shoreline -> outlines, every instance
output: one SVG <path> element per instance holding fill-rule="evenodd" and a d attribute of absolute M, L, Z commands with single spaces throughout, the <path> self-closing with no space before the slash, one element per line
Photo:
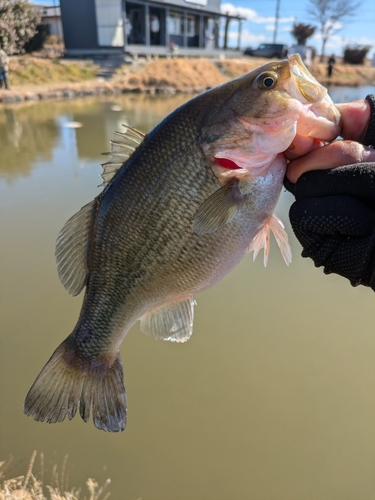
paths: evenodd
<path fill-rule="evenodd" d="M 265 59 L 244 57 L 240 59 L 229 59 L 217 60 L 200 58 L 196 59 L 175 58 L 169 59 L 141 60 L 136 61 L 132 64 L 123 64 L 118 67 L 109 78 L 98 78 L 73 82 L 43 83 L 36 85 L 28 83 L 12 86 L 10 90 L 0 89 L 0 104 L 4 105 L 16 103 L 54 99 L 61 100 L 90 96 L 117 95 L 127 93 L 168 94 L 184 93 L 188 94 L 199 93 L 244 74 L 270 61 Z M 345 64 L 336 64 L 332 78 L 326 77 L 326 63 L 316 63 L 309 67 L 310 73 L 323 85 L 353 86 L 370 85 L 375 85 L 375 68 L 368 65 L 362 66 L 356 66 Z M 12 77 L 12 67 L 10 73 L 10 82 Z"/>

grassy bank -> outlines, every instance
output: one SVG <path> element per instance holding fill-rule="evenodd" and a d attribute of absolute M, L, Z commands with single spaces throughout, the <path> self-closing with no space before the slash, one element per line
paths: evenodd
<path fill-rule="evenodd" d="M 269 59 L 253 58 L 247 58 L 240 59 L 226 59 L 222 60 L 200 59 L 161 59 L 148 62 L 130 74 L 128 67 L 121 67 L 114 76 L 114 80 L 131 89 L 146 90 L 153 88 L 159 88 L 168 87 L 173 88 L 177 91 L 188 91 L 192 88 L 212 87 L 247 73 L 270 61 Z M 316 79 L 325 85 L 329 83 L 339 85 L 359 86 L 375 84 L 375 69 L 369 65 L 363 66 L 355 66 L 347 64 L 336 64 L 331 78 L 327 78 L 327 64 L 316 62 L 308 68 Z"/>
<path fill-rule="evenodd" d="M 86 62 L 76 61 L 66 61 L 62 59 L 46 59 L 29 56 L 20 56 L 18 57 L 12 57 L 10 61 L 10 71 L 9 78 L 11 87 L 50 84 L 60 84 L 64 82 L 78 82 L 96 79 L 99 67 L 95 65 L 90 61 Z"/>
<path fill-rule="evenodd" d="M 0 102 L 12 102 L 38 99 L 72 97 L 83 95 L 107 94 L 131 91 L 142 92 L 200 92 L 242 75 L 269 61 L 264 59 L 252 58 L 215 60 L 202 58 L 196 59 L 181 58 L 148 60 L 140 59 L 131 64 L 124 64 L 106 78 L 98 78 L 101 67 L 89 61 L 72 61 L 61 59 L 52 59 L 29 56 L 11 57 L 9 78 L 11 91 L 0 90 Z M 364 66 L 355 66 L 344 64 L 337 64 L 331 78 L 326 77 L 326 64 L 317 62 L 309 67 L 312 74 L 324 85 L 330 84 L 355 86 L 375 84 L 375 69 L 368 64 Z"/>

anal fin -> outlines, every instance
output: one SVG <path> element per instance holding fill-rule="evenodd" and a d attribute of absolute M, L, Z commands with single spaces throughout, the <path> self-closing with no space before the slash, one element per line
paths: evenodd
<path fill-rule="evenodd" d="M 174 342 L 185 342 L 191 337 L 193 328 L 194 308 L 194 301 L 192 295 L 176 302 L 166 304 L 145 314 L 141 319 L 141 330 L 147 335 L 157 339 L 166 340 Z"/>
<path fill-rule="evenodd" d="M 270 231 L 272 231 L 279 247 L 283 258 L 286 264 L 289 265 L 292 260 L 292 255 L 287 233 L 281 220 L 273 213 L 265 222 L 250 244 L 249 251 L 254 251 L 253 260 L 255 260 L 260 250 L 264 247 L 264 266 L 267 266 L 270 248 Z"/>

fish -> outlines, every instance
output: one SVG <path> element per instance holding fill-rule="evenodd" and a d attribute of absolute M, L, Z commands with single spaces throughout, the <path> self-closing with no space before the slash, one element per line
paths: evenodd
<path fill-rule="evenodd" d="M 86 423 L 91 417 L 96 428 L 115 433 L 125 429 L 127 421 L 127 399 L 119 348 L 129 329 L 139 320 L 142 331 L 153 338 L 182 343 L 192 337 L 195 295 L 211 287 L 236 267 L 249 252 L 256 254 L 263 248 L 266 265 L 270 246 L 270 231 L 274 234 L 286 264 L 291 263 L 291 251 L 284 225 L 273 212 L 282 188 L 287 162 L 284 152 L 298 135 L 322 142 L 333 141 L 340 133 L 340 115 L 325 89 L 309 72 L 298 55 L 292 55 L 286 60 L 268 63 L 245 75 L 198 95 L 175 110 L 146 135 L 130 127 L 116 134 L 103 173 L 103 191 L 69 220 L 59 234 L 56 245 L 56 259 L 60 280 L 69 293 L 75 296 L 85 289 L 81 311 L 73 332 L 59 345 L 34 382 L 25 399 L 24 413 L 38 421 L 53 423 L 73 418 L 77 412 Z"/>

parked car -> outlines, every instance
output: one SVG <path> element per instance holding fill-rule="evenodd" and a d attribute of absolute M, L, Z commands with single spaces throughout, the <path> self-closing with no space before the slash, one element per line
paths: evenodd
<path fill-rule="evenodd" d="M 285 59 L 288 55 L 288 49 L 287 45 L 281 44 L 273 44 L 261 43 L 257 49 L 253 49 L 249 48 L 245 49 L 244 55 L 255 56 L 255 57 L 278 58 Z"/>

